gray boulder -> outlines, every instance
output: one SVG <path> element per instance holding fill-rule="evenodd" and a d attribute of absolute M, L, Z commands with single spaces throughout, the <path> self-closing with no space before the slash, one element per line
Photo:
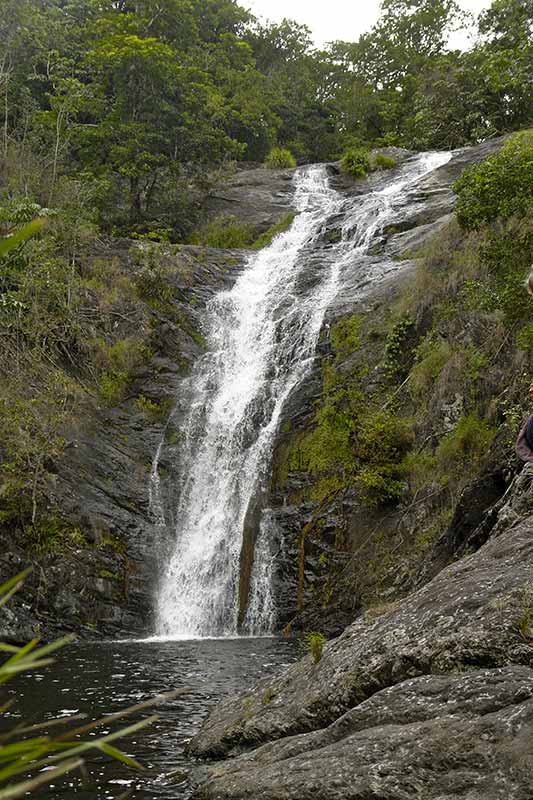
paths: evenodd
<path fill-rule="evenodd" d="M 402 800 L 415 797 L 433 800 L 464 798 L 471 800 L 507 800 L 531 797 L 530 782 L 533 759 L 533 670 L 525 667 L 508 667 L 501 669 L 484 670 L 449 676 L 427 676 L 407 681 L 378 693 L 321 731 L 291 737 L 262 747 L 252 753 L 212 767 L 196 797 L 212 800 L 247 798 L 275 800 L 305 800 L 318 797 L 324 800 Z"/>
<path fill-rule="evenodd" d="M 309 656 L 292 666 L 275 680 L 261 682 L 248 697 L 229 698 L 217 707 L 191 745 L 192 751 L 201 756 L 218 757 L 236 753 L 268 741 L 324 728 L 377 692 L 418 676 L 520 664 L 533 667 L 533 650 L 530 627 L 532 600 L 531 578 L 533 566 L 533 516 L 522 517 L 519 523 L 508 514 L 509 505 L 518 503 L 517 495 L 523 496 L 527 472 L 517 479 L 500 514 L 502 523 L 496 526 L 497 534 L 475 553 L 447 567 L 429 583 L 372 621 L 364 617 L 357 619 L 340 637 L 326 645 L 320 663 L 314 664 Z M 531 515 L 533 498 L 529 492 L 529 505 L 522 499 L 521 510 Z M 503 521 L 512 519 L 515 524 L 510 529 Z"/>

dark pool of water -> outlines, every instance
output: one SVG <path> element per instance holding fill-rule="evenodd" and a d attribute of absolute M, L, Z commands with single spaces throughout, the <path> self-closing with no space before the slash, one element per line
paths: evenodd
<path fill-rule="evenodd" d="M 230 640 L 118 642 L 73 644 L 61 651 L 53 668 L 22 676 L 5 687 L 0 699 L 6 694 L 16 697 L 16 703 L 7 714 L 9 724 L 22 719 L 27 724 L 80 712 L 93 719 L 142 701 L 154 695 L 182 687 L 188 687 L 186 694 L 158 706 L 159 720 L 150 727 L 117 744 L 126 752 L 138 758 L 146 768 L 143 773 L 133 772 L 122 765 L 91 753 L 87 759 L 88 774 L 85 778 L 70 775 L 38 796 L 51 799 L 75 797 L 79 800 L 106 800 L 119 797 L 129 790 L 135 800 L 154 798 L 186 798 L 190 793 L 190 784 L 182 777 L 192 763 L 184 751 L 186 743 L 198 729 L 211 708 L 225 695 L 251 688 L 259 678 L 272 674 L 298 657 L 295 644 L 286 639 L 242 639 Z"/>

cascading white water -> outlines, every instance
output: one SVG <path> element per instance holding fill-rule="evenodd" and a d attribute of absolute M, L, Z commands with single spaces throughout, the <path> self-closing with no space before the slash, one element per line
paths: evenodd
<path fill-rule="evenodd" d="M 333 247 L 313 252 L 326 219 L 347 210 L 346 199 L 330 187 L 325 166 L 303 168 L 295 177 L 295 205 L 299 213 L 289 231 L 276 238 L 270 247 L 250 257 L 246 268 L 231 290 L 219 294 L 209 303 L 206 312 L 207 353 L 198 363 L 192 375 L 193 397 L 181 448 L 181 471 L 185 476 L 176 513 L 176 547 L 161 584 L 158 608 L 158 632 L 160 636 L 181 637 L 236 635 L 238 627 L 239 604 L 238 593 L 240 556 L 246 514 L 255 495 L 268 478 L 273 443 L 284 402 L 310 369 L 326 310 L 336 295 L 341 272 L 366 250 L 376 234 L 390 221 L 403 203 L 407 189 L 422 176 L 450 158 L 447 154 L 425 154 L 401 169 L 398 179 L 381 190 L 363 195 L 344 223 L 342 241 Z M 254 634 L 268 632 L 275 614 L 270 582 L 275 559 L 269 539 L 269 522 L 263 515 L 256 550 L 245 629 Z M 157 457 L 152 472 L 152 493 L 159 499 Z"/>

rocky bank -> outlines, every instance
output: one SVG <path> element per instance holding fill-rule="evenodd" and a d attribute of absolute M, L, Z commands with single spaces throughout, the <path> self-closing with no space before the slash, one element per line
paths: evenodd
<path fill-rule="evenodd" d="M 204 757 L 235 757 L 208 769 L 197 795 L 203 798 L 340 798 L 394 800 L 407 797 L 512 800 L 531 797 L 533 713 L 533 631 L 531 626 L 533 547 L 533 471 L 529 466 L 515 479 L 506 494 L 489 541 L 475 553 L 442 570 L 431 582 L 375 619 L 360 618 L 326 646 L 318 664 L 309 655 L 275 680 L 261 683 L 249 695 L 223 701 L 191 744 L 193 752 Z"/>
<path fill-rule="evenodd" d="M 333 637 L 315 657 L 310 654 L 273 680 L 265 680 L 245 694 L 222 701 L 189 746 L 194 755 L 212 762 L 196 770 L 196 797 L 206 800 L 348 798 L 355 800 L 402 800 L 413 797 L 438 800 L 524 800 L 531 798 L 533 699 L 533 469 L 519 466 L 512 450 L 517 428 L 527 411 L 524 401 L 531 362 L 528 352 L 519 352 L 497 316 L 464 302 L 461 269 L 477 281 L 479 275 L 464 256 L 470 246 L 454 222 L 451 184 L 464 167 L 500 147 L 500 141 L 459 152 L 418 186 L 419 200 L 401 222 L 378 236 L 370 253 L 378 267 L 372 287 L 361 271 L 347 271 L 311 376 L 289 400 L 276 449 L 269 502 L 284 549 L 277 576 L 280 620 L 290 630 L 319 631 Z M 369 503 L 355 485 L 323 492 L 320 475 L 305 465 L 306 441 L 321 423 L 320 411 L 335 413 L 339 386 L 344 405 L 353 391 L 380 414 L 385 407 L 398 425 L 407 418 L 413 432 L 408 493 L 400 504 Z M 456 434 L 468 419 L 475 439 L 491 443 L 474 449 Z M 352 198 L 362 189 L 340 176 L 332 179 Z M 325 249 L 336 224 L 331 221 L 324 235 Z"/>

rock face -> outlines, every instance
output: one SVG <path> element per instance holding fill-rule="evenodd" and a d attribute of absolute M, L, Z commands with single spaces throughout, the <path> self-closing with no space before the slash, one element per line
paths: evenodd
<path fill-rule="evenodd" d="M 201 331 L 203 308 L 215 292 L 230 286 L 238 276 L 245 252 L 183 246 L 162 248 L 157 257 L 164 268 L 173 298 L 167 310 L 154 309 L 146 342 L 152 354 L 149 362 L 137 370 L 131 390 L 120 404 L 110 409 L 88 397 L 72 428 L 66 432 L 67 447 L 53 470 L 53 480 L 49 489 L 50 499 L 69 523 L 81 532 L 86 541 L 40 557 L 28 552 L 23 542 L 13 541 L 10 532 L 0 533 L 0 583 L 35 563 L 22 592 L 0 611 L 0 639 L 26 641 L 34 636 L 50 639 L 66 631 L 89 637 L 146 633 L 151 630 L 154 592 L 170 529 L 156 525 L 150 506 L 150 473 L 154 455 L 163 437 L 172 433 L 168 420 L 169 412 L 179 405 L 190 367 L 203 351 Z M 109 240 L 96 247 L 89 257 L 105 262 L 114 260 L 130 274 L 137 269 L 135 243 L 122 240 Z M 159 405 L 166 413 L 155 417 L 145 414 L 137 401 L 139 395 Z"/>
<path fill-rule="evenodd" d="M 267 169 L 259 167 L 257 168 L 240 170 L 216 186 L 206 198 L 204 205 L 209 217 L 224 216 L 233 216 L 243 223 L 253 226 L 257 235 L 279 222 L 292 208 L 293 193 L 292 182 L 294 169 Z"/>
<path fill-rule="evenodd" d="M 195 796 L 209 799 L 262 798 L 273 800 L 306 800 L 317 796 L 326 800 L 402 800 L 414 797 L 443 800 L 467 797 L 473 800 L 518 800 L 530 797 L 530 782 L 533 754 L 533 670 L 526 667 L 507 667 L 451 676 L 429 676 L 408 680 L 392 688 L 381 691 L 319 732 L 295 736 L 262 747 L 250 754 L 212 768 L 209 779 Z"/>
<path fill-rule="evenodd" d="M 227 699 L 213 712 L 192 744 L 192 752 L 203 757 L 237 756 L 234 760 L 211 767 L 203 775 L 197 797 L 208 798 L 328 798 L 450 798 L 460 797 L 493 800 L 529 798 L 533 753 L 533 631 L 531 625 L 533 549 L 533 470 L 528 467 L 516 478 L 502 506 L 489 541 L 475 553 L 444 569 L 432 581 L 374 621 L 361 618 L 325 647 L 321 660 L 315 665 L 309 655 L 273 681 L 260 683 L 249 696 Z M 269 742 L 243 756 L 238 754 Z"/>
<path fill-rule="evenodd" d="M 285 558 L 279 561 L 276 584 L 280 629 L 289 623 L 293 630 L 320 630 L 328 636 L 337 636 L 355 616 L 362 603 L 352 582 L 344 586 L 337 584 L 333 591 L 324 586 L 326 575 L 336 572 L 341 576 L 352 554 L 359 551 L 362 564 L 375 558 L 365 550 L 365 541 L 378 527 L 386 535 L 400 524 L 412 537 L 441 501 L 437 488 L 428 494 L 427 502 L 421 495 L 413 512 L 400 511 L 396 516 L 388 509 L 381 513 L 360 505 L 354 493 L 348 492 L 322 507 L 308 497 L 309 475 L 304 471 L 290 470 L 287 477 L 287 453 L 310 429 L 321 401 L 323 371 L 331 366 L 333 355 L 330 341 L 324 336 L 318 347 L 313 370 L 287 401 L 274 453 L 274 468 L 268 502 L 283 542 Z M 353 263 L 344 263 L 339 292 L 329 313 L 327 324 L 357 315 L 372 332 L 363 341 L 359 351 L 334 360 L 339 376 L 358 370 L 365 373 L 364 390 L 370 394 L 382 378 L 384 342 L 379 343 L 379 331 L 386 329 L 388 312 L 398 301 L 415 268 L 414 253 L 451 221 L 455 200 L 451 186 L 465 167 L 482 159 L 498 149 L 503 141 L 499 139 L 453 153 L 449 162 L 430 173 L 409 190 L 409 202 L 403 207 L 396 221 L 375 237 L 370 253 L 361 266 L 355 253 Z M 508 482 L 496 463 L 491 478 L 485 476 L 464 500 L 457 512 L 462 533 L 449 534 L 434 565 L 417 566 L 420 584 L 436 574 L 455 555 L 461 535 L 466 539 L 477 526 L 486 510 L 502 496 Z M 370 189 L 380 189 L 384 174 L 374 173 L 364 180 L 354 181 L 339 172 L 338 165 L 331 165 L 333 185 L 347 197 L 348 215 L 356 218 L 359 197 Z M 330 236 L 339 230 L 342 220 L 329 220 L 316 247 L 323 260 L 327 259 Z M 441 407 L 435 409 L 435 417 L 442 416 L 447 432 L 453 428 L 461 412 L 461 397 L 446 414 Z M 406 593 L 410 576 L 398 573 L 399 593 Z M 427 320 L 416 320 L 417 336 L 422 337 L 427 331 Z M 403 151 L 392 153 L 399 163 L 408 160 L 413 154 Z M 431 433 L 424 431 L 421 441 Z"/>

